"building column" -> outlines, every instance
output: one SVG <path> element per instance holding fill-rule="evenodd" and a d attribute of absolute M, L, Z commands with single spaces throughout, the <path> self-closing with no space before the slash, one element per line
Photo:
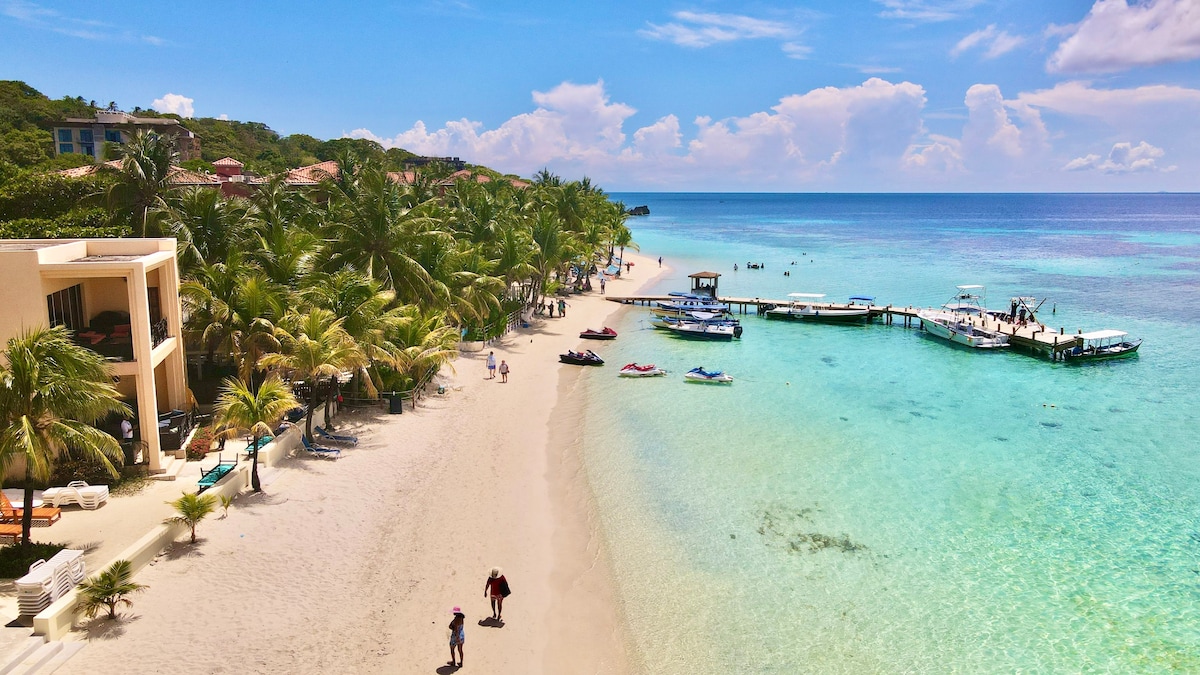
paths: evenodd
<path fill-rule="evenodd" d="M 159 268 L 159 302 L 162 313 L 167 322 L 168 335 L 175 338 L 176 347 L 163 361 L 170 405 L 176 409 L 187 409 L 187 381 L 182 319 L 182 308 L 179 293 L 179 273 L 176 259 L 172 258 L 168 263 Z"/>
<path fill-rule="evenodd" d="M 133 352 L 137 368 L 136 384 L 137 388 L 138 419 L 142 440 L 146 445 L 151 473 L 159 473 L 165 469 L 158 430 L 158 412 L 156 386 L 151 356 L 152 348 L 146 275 L 145 269 L 140 266 L 127 280 Z"/>

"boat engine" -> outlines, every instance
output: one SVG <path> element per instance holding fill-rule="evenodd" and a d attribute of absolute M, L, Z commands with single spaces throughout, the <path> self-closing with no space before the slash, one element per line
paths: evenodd
<path fill-rule="evenodd" d="M 743 331 L 743 327 L 740 325 L 735 325 L 733 328 L 734 337 L 739 338 L 742 336 Z"/>

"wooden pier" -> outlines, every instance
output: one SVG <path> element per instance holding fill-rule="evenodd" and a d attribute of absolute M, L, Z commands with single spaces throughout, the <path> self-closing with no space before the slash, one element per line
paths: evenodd
<path fill-rule="evenodd" d="M 969 318 L 968 323 L 1001 332 L 1008 336 L 1011 344 L 1052 360 L 1059 360 L 1062 352 L 1083 344 L 1076 334 L 1065 334 L 1065 327 L 1054 328 L 1038 323 L 1029 323 L 1023 326 L 989 317 L 985 319 Z M 908 328 L 923 328 L 922 322 L 917 313 L 925 308 L 906 306 L 851 305 L 844 303 L 807 303 L 818 309 L 843 309 L 849 307 L 867 307 L 869 320 L 880 320 L 886 325 L 898 325 Z M 752 312 L 759 316 L 765 316 L 767 310 L 791 304 L 790 300 L 757 298 L 719 297 L 717 301 L 729 305 L 731 313 L 744 315 Z M 606 296 L 607 300 L 623 304 L 646 305 L 679 299 L 668 295 L 639 295 L 635 296 Z"/>

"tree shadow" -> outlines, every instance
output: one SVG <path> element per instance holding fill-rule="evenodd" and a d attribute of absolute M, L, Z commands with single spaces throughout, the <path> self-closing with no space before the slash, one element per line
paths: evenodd
<path fill-rule="evenodd" d="M 99 640 L 113 640 L 122 637 L 126 632 L 128 624 L 140 620 L 141 616 L 117 612 L 117 619 L 109 619 L 106 613 L 81 623 L 75 630 L 86 634 L 86 641 Z"/>
<path fill-rule="evenodd" d="M 176 542 L 169 547 L 161 554 L 162 558 L 171 561 L 188 558 L 199 558 L 204 556 L 204 552 L 199 549 L 199 545 L 207 540 L 203 537 L 198 537 L 195 544 L 190 543 L 190 534 L 185 534 L 186 540 Z"/>

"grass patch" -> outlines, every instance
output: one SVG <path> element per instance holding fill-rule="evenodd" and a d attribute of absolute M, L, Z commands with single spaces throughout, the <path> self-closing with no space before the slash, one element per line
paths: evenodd
<path fill-rule="evenodd" d="M 28 547 L 24 547 L 19 544 L 10 545 L 0 549 L 0 579 L 16 579 L 26 575 L 30 566 L 39 559 L 48 560 L 66 547 L 65 545 L 32 542 Z"/>

